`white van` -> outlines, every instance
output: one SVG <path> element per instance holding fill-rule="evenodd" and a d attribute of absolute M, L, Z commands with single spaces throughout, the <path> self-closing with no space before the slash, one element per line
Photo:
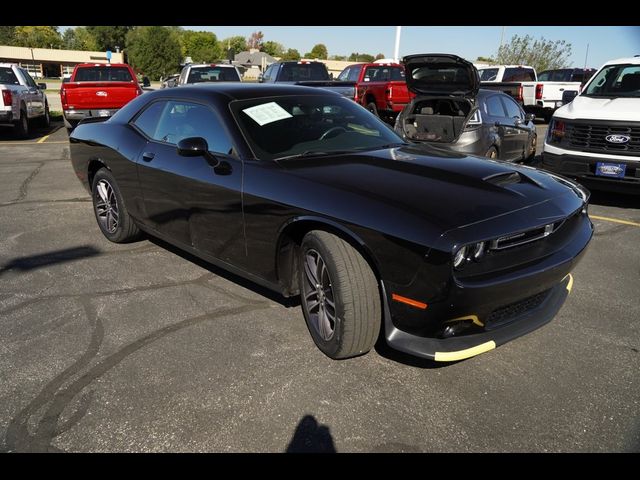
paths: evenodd
<path fill-rule="evenodd" d="M 590 188 L 613 190 L 625 193 L 640 193 L 640 56 L 609 61 L 604 64 L 585 86 L 580 94 L 570 103 L 556 110 L 549 125 L 542 153 L 543 168 L 574 178 Z"/>

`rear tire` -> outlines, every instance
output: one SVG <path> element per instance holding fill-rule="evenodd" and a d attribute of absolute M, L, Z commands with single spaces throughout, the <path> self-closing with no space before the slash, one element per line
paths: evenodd
<path fill-rule="evenodd" d="M 26 111 L 25 109 L 21 108 L 20 111 L 20 118 L 15 126 L 15 132 L 17 137 L 21 139 L 26 139 L 29 135 L 29 122 Z"/>
<path fill-rule="evenodd" d="M 107 168 L 102 168 L 96 172 L 92 184 L 92 197 L 95 216 L 100 229 L 106 238 L 115 243 L 127 243 L 136 240 L 140 235 L 140 230 L 129 215 L 121 194 L 112 173 Z"/>
<path fill-rule="evenodd" d="M 326 232 L 316 230 L 305 234 L 300 251 L 299 283 L 301 298 L 301 304 L 306 323 L 314 342 L 323 353 L 334 359 L 343 359 L 367 353 L 375 344 L 380 328 L 382 312 L 377 279 L 369 265 L 359 252 L 348 243 L 336 236 Z"/>

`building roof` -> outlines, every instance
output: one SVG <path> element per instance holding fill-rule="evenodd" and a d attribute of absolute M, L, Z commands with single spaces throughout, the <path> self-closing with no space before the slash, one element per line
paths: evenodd
<path fill-rule="evenodd" d="M 0 59 L 4 59 L 14 61 L 28 61 L 41 62 L 64 63 L 107 63 L 106 51 L 83 51 L 73 50 L 51 49 L 21 47 L 0 45 Z M 112 52 L 111 63 L 123 63 L 123 53 Z"/>
<path fill-rule="evenodd" d="M 262 59 L 265 58 L 266 64 L 270 64 L 276 62 L 275 58 L 265 52 L 255 51 L 246 51 L 235 54 L 234 61 L 242 65 L 255 65 L 262 66 Z"/>

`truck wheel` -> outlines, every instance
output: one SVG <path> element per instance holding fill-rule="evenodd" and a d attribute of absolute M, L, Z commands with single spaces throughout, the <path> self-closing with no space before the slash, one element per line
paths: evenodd
<path fill-rule="evenodd" d="M 95 216 L 101 231 L 107 239 L 115 243 L 125 243 L 133 241 L 138 237 L 140 232 L 137 226 L 129 215 L 114 177 L 108 169 L 102 168 L 95 175 L 92 184 L 92 197 Z"/>
<path fill-rule="evenodd" d="M 44 128 L 49 128 L 50 126 L 50 112 L 48 103 L 46 104 L 45 105 L 45 111 L 44 115 L 40 120 L 40 126 Z"/>
<path fill-rule="evenodd" d="M 18 138 L 24 139 L 28 138 L 29 134 L 29 122 L 25 108 L 20 108 L 20 118 L 15 125 L 15 131 Z"/>
<path fill-rule="evenodd" d="M 334 359 L 343 359 L 367 353 L 376 342 L 381 324 L 381 303 L 377 280 L 371 268 L 359 252 L 348 243 L 336 236 L 326 232 L 317 230 L 306 233 L 300 251 L 299 282 L 302 308 L 306 323 L 314 342 L 323 353 Z"/>
<path fill-rule="evenodd" d="M 377 108 L 375 103 L 373 102 L 369 102 L 371 103 L 367 104 L 366 109 L 370 111 L 372 113 L 377 116 L 379 116 Z"/>

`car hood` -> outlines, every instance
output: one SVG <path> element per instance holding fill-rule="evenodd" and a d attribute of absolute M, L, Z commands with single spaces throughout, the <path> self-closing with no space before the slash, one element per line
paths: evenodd
<path fill-rule="evenodd" d="M 424 95 L 451 95 L 476 96 L 479 88 L 479 76 L 477 70 L 473 64 L 456 55 L 446 54 L 418 54 L 404 57 L 401 62 L 405 65 L 407 88 L 414 93 Z"/>
<path fill-rule="evenodd" d="M 278 163 L 291 174 L 315 183 L 321 183 L 330 188 L 349 192 L 364 202 L 371 201 L 371 209 L 378 205 L 387 210 L 392 206 L 397 211 L 425 219 L 442 231 L 463 227 L 546 202 L 559 196 L 568 194 L 579 199 L 579 194 L 549 174 L 530 167 L 513 165 L 505 162 L 458 155 L 425 146 L 405 146 L 358 154 L 290 159 Z M 578 208 L 582 202 L 578 199 L 572 208 Z M 569 212 L 558 212 L 559 217 Z"/>
<path fill-rule="evenodd" d="M 589 97 L 582 95 L 578 95 L 573 101 L 557 110 L 554 116 L 567 119 L 619 120 L 624 121 L 638 121 L 638 113 L 640 110 L 640 98 L 618 97 L 619 98 L 601 97 Z"/>

